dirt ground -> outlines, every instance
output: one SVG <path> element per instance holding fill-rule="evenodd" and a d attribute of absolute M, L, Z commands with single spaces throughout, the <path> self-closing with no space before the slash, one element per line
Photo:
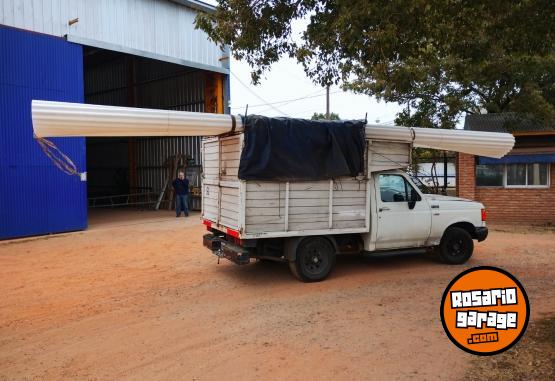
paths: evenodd
<path fill-rule="evenodd" d="M 351 256 L 338 259 L 336 269 L 327 281 L 307 285 L 294 279 L 285 264 L 260 262 L 241 267 L 226 261 L 217 264 L 216 258 L 202 247 L 203 228 L 197 215 L 177 220 L 170 212 L 106 212 L 93 217 L 88 231 L 34 238 L 0 242 L 0 379 L 168 379 L 201 380 L 232 379 L 237 380 L 262 379 L 312 380 L 333 379 L 394 379 L 459 380 L 483 364 L 454 346 L 444 334 L 439 317 L 439 305 L 444 289 L 453 277 L 467 268 L 482 265 L 498 266 L 510 271 L 521 281 L 530 297 L 533 328 L 539 320 L 555 315 L 555 234 L 550 230 L 504 228 L 492 231 L 487 241 L 476 245 L 475 255 L 467 264 L 460 266 L 443 265 L 425 256 L 378 258 Z"/>

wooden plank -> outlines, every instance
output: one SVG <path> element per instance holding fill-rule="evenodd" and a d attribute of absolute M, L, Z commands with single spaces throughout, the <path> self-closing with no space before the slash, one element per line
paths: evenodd
<path fill-rule="evenodd" d="M 328 221 L 327 220 L 323 221 L 310 223 L 302 222 L 291 222 L 289 225 L 289 230 L 308 230 L 327 229 L 328 227 Z"/>
<path fill-rule="evenodd" d="M 223 194 L 221 199 L 223 204 L 228 203 L 238 205 L 239 201 L 239 197 L 235 195 L 233 195 Z"/>
<path fill-rule="evenodd" d="M 285 231 L 284 227 L 285 221 L 286 220 L 284 215 L 278 216 L 259 216 L 261 215 L 255 216 L 248 216 L 247 214 L 246 219 L 246 224 L 248 225 L 259 224 L 259 223 L 264 224 L 281 224 L 280 230 L 284 230 Z"/>
<path fill-rule="evenodd" d="M 329 207 L 328 214 L 328 227 L 330 228 L 332 227 L 333 217 L 333 197 L 334 187 L 333 180 L 329 180 L 329 202 L 328 209 Z"/>
<path fill-rule="evenodd" d="M 291 215 L 290 218 L 290 222 L 293 223 L 305 223 L 306 225 L 305 229 L 312 229 L 311 224 L 313 222 L 329 222 L 329 215 L 327 214 L 307 214 L 303 215 Z M 326 224 L 326 228 L 329 228 L 328 224 Z"/>
<path fill-rule="evenodd" d="M 267 200 L 255 199 L 247 199 L 246 203 L 246 207 L 255 209 L 256 208 L 269 208 L 284 207 L 285 203 L 285 198 L 283 197 L 281 198 L 271 199 Z"/>
<path fill-rule="evenodd" d="M 291 185 L 291 192 L 304 191 L 329 191 L 330 185 L 329 186 L 330 180 L 323 180 L 325 181 L 313 182 L 304 182 L 300 183 L 292 182 Z M 333 191 L 351 191 L 366 190 L 366 181 L 362 181 L 360 182 L 356 180 L 352 181 L 350 179 L 346 180 L 335 180 L 333 183 Z"/>
<path fill-rule="evenodd" d="M 333 213 L 333 218 L 334 222 L 337 221 L 349 221 L 360 220 L 365 221 L 366 214 L 363 212 L 358 212 L 354 211 L 349 213 L 344 212 L 340 213 Z"/>
<path fill-rule="evenodd" d="M 238 169 L 236 168 L 227 168 L 224 173 L 221 174 L 222 180 L 229 181 L 238 180 Z"/>
<path fill-rule="evenodd" d="M 227 195 L 231 196 L 238 197 L 238 188 L 221 187 L 221 191 L 222 195 Z"/>
<path fill-rule="evenodd" d="M 232 136 L 234 137 L 220 138 L 221 146 L 232 145 L 238 145 L 239 143 L 239 137 L 237 136 Z"/>
<path fill-rule="evenodd" d="M 234 229 L 237 229 L 238 227 L 238 220 L 236 219 L 232 219 L 225 217 L 221 217 L 220 222 L 221 225 Z"/>
<path fill-rule="evenodd" d="M 204 169 L 211 168 L 217 168 L 219 167 L 219 163 L 218 160 L 205 160 L 205 162 L 203 164 Z"/>
<path fill-rule="evenodd" d="M 323 198 L 322 199 L 328 200 L 329 195 L 329 191 L 306 191 L 302 192 L 296 192 L 290 196 L 291 198 L 304 199 Z M 354 198 L 352 197 L 358 198 L 366 196 L 366 191 L 360 190 L 362 191 L 348 191 L 334 192 L 334 200 L 337 198 Z"/>
<path fill-rule="evenodd" d="M 206 206 L 211 206 L 218 207 L 218 204 L 217 199 L 210 198 L 204 197 L 203 198 L 203 204 Z"/>
<path fill-rule="evenodd" d="M 247 200 L 272 200 L 279 199 L 280 197 L 280 193 L 278 192 L 247 192 Z"/>
<path fill-rule="evenodd" d="M 224 217 L 234 221 L 236 221 L 233 223 L 237 224 L 238 222 L 238 212 L 236 211 L 231 211 L 222 208 L 221 211 L 221 217 Z"/>
<path fill-rule="evenodd" d="M 272 182 L 254 182 L 248 181 L 246 185 L 247 194 L 249 192 L 260 192 L 275 191 L 279 191 L 280 189 L 280 183 Z M 285 185 L 283 183 L 283 189 L 285 189 Z"/>
<path fill-rule="evenodd" d="M 203 152 L 206 154 L 211 154 L 220 152 L 219 151 L 217 144 L 212 146 L 206 146 L 203 148 Z"/>
<path fill-rule="evenodd" d="M 284 216 L 285 214 L 285 207 L 280 207 L 282 208 L 273 207 L 275 208 L 246 208 L 246 215 L 247 217 L 252 216 L 267 216 L 280 215 Z"/>
<path fill-rule="evenodd" d="M 238 163 L 239 163 L 240 157 L 240 152 L 238 151 L 234 152 L 222 152 L 221 155 L 221 159 L 224 161 L 236 160 L 237 162 Z"/>
<path fill-rule="evenodd" d="M 223 158 L 222 159 L 222 168 L 239 168 L 239 162 L 240 160 L 236 158 L 234 158 L 231 160 L 227 160 Z"/>
<path fill-rule="evenodd" d="M 235 146 L 231 146 L 230 145 L 226 146 L 223 146 L 221 151 L 223 155 L 224 154 L 230 153 L 229 154 L 235 153 L 240 156 L 241 150 L 239 146 L 240 145 Z"/>
<path fill-rule="evenodd" d="M 365 206 L 366 202 L 366 198 L 361 197 L 345 198 L 338 198 L 334 197 L 333 202 L 334 206 L 352 205 L 356 205 Z"/>
<path fill-rule="evenodd" d="M 344 233 L 343 229 L 357 229 L 364 228 L 365 222 L 364 220 L 359 220 L 355 221 L 338 221 L 334 224 L 334 228 L 330 230 L 327 227 L 327 221 L 314 223 L 315 224 L 310 225 L 310 229 L 306 229 L 309 225 L 306 223 L 290 223 L 290 231 L 296 232 L 297 231 L 301 231 L 309 233 L 319 231 L 318 234 L 323 234 Z M 247 224 L 245 230 L 245 234 L 252 234 L 268 232 L 285 233 L 289 233 L 283 231 L 283 224 L 279 223 L 276 224 L 264 223 L 258 224 Z"/>
<path fill-rule="evenodd" d="M 218 186 L 210 185 L 209 187 L 208 185 L 204 187 L 203 192 L 203 197 L 206 198 L 218 199 L 219 190 Z"/>
<path fill-rule="evenodd" d="M 286 183 L 285 196 L 285 211 L 284 226 L 284 230 L 287 231 L 289 227 L 289 215 L 290 209 L 289 205 L 290 199 L 290 183 L 288 182 Z"/>
<path fill-rule="evenodd" d="M 203 209 L 203 211 L 205 214 L 209 214 L 215 216 L 217 216 L 218 212 L 218 210 L 217 206 L 213 206 L 205 205 Z"/>
<path fill-rule="evenodd" d="M 364 227 L 365 225 L 365 220 L 353 220 L 341 221 L 337 220 L 339 221 L 334 221 L 333 228 L 334 229 L 338 229 L 355 228 Z"/>
<path fill-rule="evenodd" d="M 217 152 L 210 153 L 206 152 L 204 154 L 204 162 L 211 161 L 218 161 L 219 159 L 219 152 L 215 151 Z"/>
<path fill-rule="evenodd" d="M 211 185 L 218 186 L 220 182 L 214 179 L 209 179 L 205 178 L 202 181 L 204 186 L 205 185 Z"/>
<path fill-rule="evenodd" d="M 284 227 L 283 223 L 274 224 L 266 223 L 262 223 L 258 224 L 246 224 L 245 232 L 251 233 L 270 232 L 279 232 L 283 231 L 283 227 Z"/>
<path fill-rule="evenodd" d="M 223 187 L 232 188 L 239 188 L 239 182 L 238 180 L 235 180 L 231 181 L 220 181 L 219 185 Z"/>
<path fill-rule="evenodd" d="M 330 206 L 327 205 L 323 206 L 298 206 L 294 208 L 290 208 L 289 214 L 291 215 L 308 214 L 323 214 L 327 215 L 329 211 L 329 207 Z"/>

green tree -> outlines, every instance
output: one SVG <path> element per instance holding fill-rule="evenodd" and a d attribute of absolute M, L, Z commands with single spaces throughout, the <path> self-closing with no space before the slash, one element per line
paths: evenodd
<path fill-rule="evenodd" d="M 317 113 L 315 112 L 311 118 L 311 120 L 328 120 L 328 119 L 324 113 Z M 340 120 L 339 114 L 331 112 L 330 115 L 329 120 Z"/>
<path fill-rule="evenodd" d="M 263 73 L 283 56 L 295 57 L 313 81 L 323 86 L 339 83 L 346 89 L 409 106 L 420 121 L 417 125 L 451 128 L 462 113 L 517 111 L 544 120 L 555 120 L 555 56 L 554 52 L 555 4 L 552 0 L 475 0 L 471 1 L 459 0 L 319 0 L 218 0 L 217 12 L 210 14 L 200 14 L 197 18 L 197 27 L 205 30 L 213 41 L 230 45 L 235 57 L 251 64 L 253 82 L 257 83 Z M 306 27 L 299 38 L 293 37 L 292 22 L 296 20 L 304 20 Z M 399 115 L 400 121 L 415 120 L 412 114 L 406 112 Z"/>

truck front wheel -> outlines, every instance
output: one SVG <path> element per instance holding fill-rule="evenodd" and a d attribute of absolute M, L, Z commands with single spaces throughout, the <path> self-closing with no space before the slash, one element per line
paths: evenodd
<path fill-rule="evenodd" d="M 309 282 L 320 281 L 326 278 L 329 274 L 335 263 L 335 251 L 333 246 L 329 240 L 323 237 L 307 237 L 300 242 L 297 248 L 295 260 L 289 262 L 290 269 L 297 278 L 305 282 Z"/>
<path fill-rule="evenodd" d="M 465 230 L 459 227 L 450 227 L 445 232 L 440 242 L 439 249 L 440 258 L 446 263 L 451 264 L 461 264 L 467 261 L 472 255 L 474 246 L 471 235 Z"/>

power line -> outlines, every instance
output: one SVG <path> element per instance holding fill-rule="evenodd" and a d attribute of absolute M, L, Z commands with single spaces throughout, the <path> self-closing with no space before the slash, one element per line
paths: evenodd
<path fill-rule="evenodd" d="M 269 105 L 269 102 L 268 102 L 257 94 L 248 86 L 244 83 L 242 81 L 236 74 L 231 71 L 230 70 L 231 75 L 246 89 L 253 95 L 264 103 Z M 286 116 L 290 116 L 272 105 L 270 105 L 270 107 L 279 113 Z"/>
<path fill-rule="evenodd" d="M 288 104 L 296 101 L 320 97 L 326 95 L 326 93 L 320 93 L 321 94 L 309 95 L 297 98 L 290 99 L 273 102 L 268 103 L 264 104 L 249 105 L 249 109 L 251 107 L 258 107 L 274 105 L 279 104 Z M 329 94 L 334 94 L 344 92 L 340 90 L 336 91 Z M 240 109 L 244 107 L 236 106 L 238 107 L 230 107 L 233 109 Z M 318 90 L 319 93 L 321 90 Z"/>

